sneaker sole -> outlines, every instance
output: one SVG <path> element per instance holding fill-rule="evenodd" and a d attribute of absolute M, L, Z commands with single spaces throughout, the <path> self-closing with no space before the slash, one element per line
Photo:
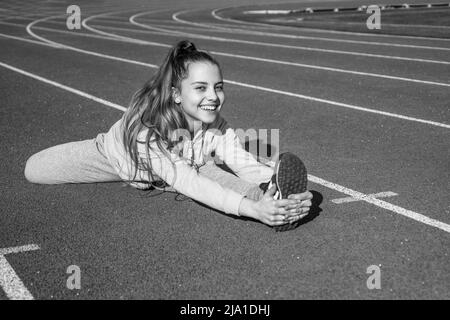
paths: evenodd
<path fill-rule="evenodd" d="M 295 155 L 291 153 L 282 153 L 275 167 L 276 177 L 276 184 L 279 191 L 281 199 L 287 199 L 290 194 L 296 194 L 305 192 L 307 189 L 307 171 L 303 162 Z M 274 227 L 275 231 L 286 231 L 294 229 L 298 226 L 301 220 Z"/>

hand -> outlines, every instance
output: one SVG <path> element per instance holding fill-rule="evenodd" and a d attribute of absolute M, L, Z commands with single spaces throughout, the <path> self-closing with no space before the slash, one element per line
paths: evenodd
<path fill-rule="evenodd" d="M 253 203 L 254 218 L 270 226 L 276 226 L 294 222 L 306 215 L 312 203 L 307 199 L 309 195 L 305 193 L 298 195 L 291 195 L 295 197 L 288 199 L 273 200 L 273 197 L 276 191 L 276 186 L 274 185 L 269 189 L 259 201 Z"/>
<path fill-rule="evenodd" d="M 288 199 L 291 199 L 300 200 L 300 202 L 296 207 L 289 209 L 288 210 L 292 213 L 287 219 L 289 223 L 293 223 L 303 218 L 309 214 L 310 208 L 312 204 L 312 200 L 313 196 L 311 192 L 307 191 L 306 192 L 298 194 L 292 194 L 288 196 Z"/>

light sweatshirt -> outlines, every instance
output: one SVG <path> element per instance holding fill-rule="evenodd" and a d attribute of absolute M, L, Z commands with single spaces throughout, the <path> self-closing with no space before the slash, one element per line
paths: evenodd
<path fill-rule="evenodd" d="M 163 180 L 177 191 L 193 199 L 225 213 L 239 215 L 239 206 L 244 196 L 230 189 L 222 187 L 218 182 L 201 175 L 195 167 L 200 167 L 213 160 L 217 163 L 223 161 L 237 176 L 246 181 L 257 184 L 269 181 L 273 173 L 274 164 L 270 162 L 266 165 L 257 161 L 254 156 L 245 150 L 235 132 L 220 115 L 213 123 L 197 132 L 192 140 L 184 140 L 181 152 L 177 153 L 174 149 L 170 154 L 171 160 L 157 147 L 156 142 L 150 142 L 149 160 L 145 148 L 145 138 L 149 129 L 142 130 L 138 136 L 138 156 L 143 163 L 149 161 L 152 169 L 153 180 L 147 171 L 138 166 L 135 181 L 152 181 Z M 107 157 L 112 166 L 123 180 L 128 181 L 132 180 L 135 167 L 130 156 L 126 154 L 123 142 L 123 117 L 113 125 L 105 135 L 104 144 L 104 149 Z M 144 188 L 149 186 L 144 183 L 134 182 L 130 184 L 137 188 Z"/>

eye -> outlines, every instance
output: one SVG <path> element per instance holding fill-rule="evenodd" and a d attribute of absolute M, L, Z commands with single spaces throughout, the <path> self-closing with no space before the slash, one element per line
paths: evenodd
<path fill-rule="evenodd" d="M 200 86 L 195 88 L 197 89 L 195 90 L 204 91 L 206 90 L 206 86 Z"/>
<path fill-rule="evenodd" d="M 223 91 L 224 87 L 223 85 L 218 85 L 217 87 L 216 85 L 216 90 L 219 91 Z"/>

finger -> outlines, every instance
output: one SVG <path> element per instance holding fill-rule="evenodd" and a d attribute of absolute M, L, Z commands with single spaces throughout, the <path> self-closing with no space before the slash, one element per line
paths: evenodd
<path fill-rule="evenodd" d="M 276 215 L 269 218 L 267 224 L 272 225 L 280 225 L 288 223 L 288 220 L 286 216 L 284 215 Z"/>
<path fill-rule="evenodd" d="M 289 211 L 282 207 L 278 207 L 280 208 L 275 208 L 274 211 L 274 215 L 280 215 L 289 216 L 291 215 L 290 211 Z"/>
<path fill-rule="evenodd" d="M 312 205 L 312 204 L 311 200 L 303 200 L 302 202 L 301 200 L 300 206 L 303 207 L 311 207 Z"/>
<path fill-rule="evenodd" d="M 274 205 L 279 208 L 284 207 L 291 205 L 299 205 L 301 200 L 293 200 L 285 199 L 281 199 L 279 200 L 275 200 L 275 201 Z"/>
<path fill-rule="evenodd" d="M 288 199 L 307 200 L 311 200 L 313 197 L 312 193 L 308 191 L 304 191 L 306 192 L 296 194 L 292 194 L 288 196 Z"/>
<path fill-rule="evenodd" d="M 293 209 L 289 210 L 289 218 L 294 217 L 301 215 L 307 215 L 309 213 L 310 209 L 309 207 L 301 207 L 303 208 Z"/>
<path fill-rule="evenodd" d="M 292 205 L 288 205 L 284 207 L 284 209 L 290 211 L 291 213 L 291 210 L 296 210 L 298 211 L 301 207 L 301 205 L 299 204 L 296 204 Z"/>
<path fill-rule="evenodd" d="M 308 213 L 303 213 L 305 214 L 302 214 L 294 216 L 289 217 L 287 220 L 289 223 L 293 223 L 297 221 L 302 219 L 308 215 Z"/>
<path fill-rule="evenodd" d="M 312 202 L 309 200 L 301 200 L 303 201 L 299 201 L 299 203 L 295 205 L 288 205 L 284 207 L 287 210 L 289 210 L 297 208 L 308 208 L 312 206 Z"/>
<path fill-rule="evenodd" d="M 274 194 L 275 196 L 276 190 L 277 190 L 276 185 L 274 185 L 269 189 L 268 189 L 264 195 L 265 196 L 269 196 L 267 197 L 273 198 Z"/>
<path fill-rule="evenodd" d="M 267 223 L 271 226 L 278 226 L 283 225 L 289 223 L 286 221 L 278 221 L 269 223 Z"/>
<path fill-rule="evenodd" d="M 295 209 L 289 210 L 289 218 L 291 217 L 295 217 L 301 215 L 302 215 L 309 212 L 309 208 L 307 211 L 305 208 L 297 208 L 299 209 Z"/>
<path fill-rule="evenodd" d="M 300 193 L 298 194 L 290 194 L 287 198 L 289 199 L 302 200 L 301 197 L 302 194 Z"/>

